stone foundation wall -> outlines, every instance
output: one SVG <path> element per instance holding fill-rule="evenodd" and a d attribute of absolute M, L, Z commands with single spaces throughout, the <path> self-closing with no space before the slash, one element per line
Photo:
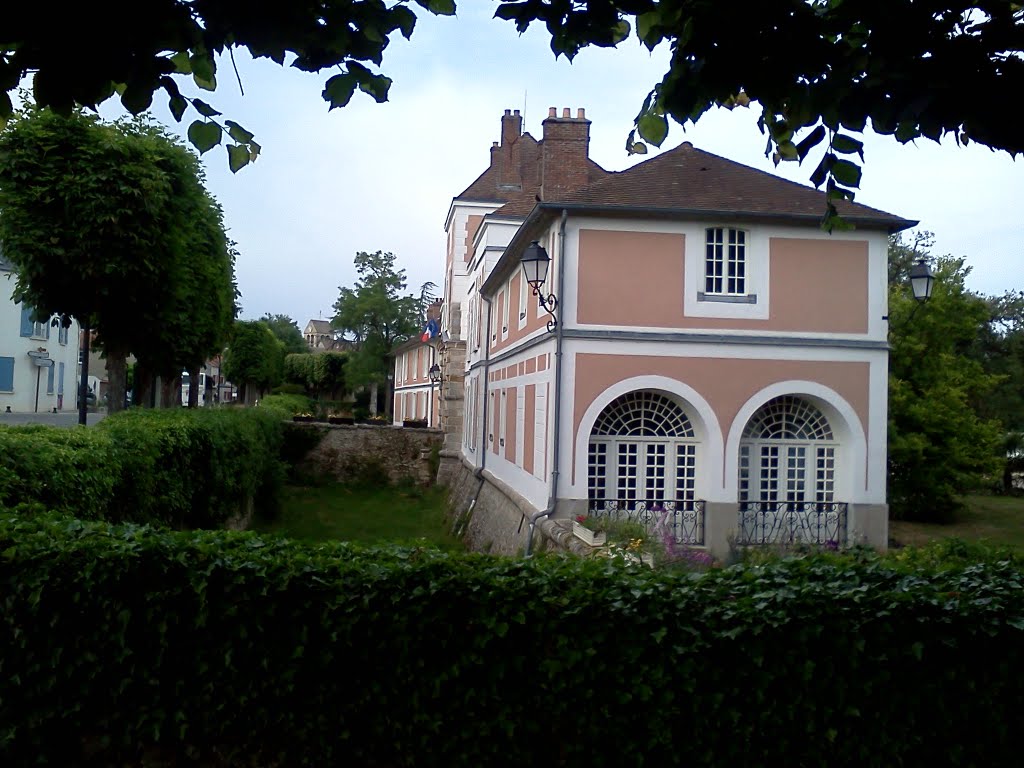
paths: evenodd
<path fill-rule="evenodd" d="M 317 423 L 301 424 L 292 427 L 319 431 L 323 435 L 318 445 L 309 450 L 298 464 L 298 469 L 315 476 L 324 476 L 339 482 L 352 482 L 384 476 L 392 483 L 413 482 L 426 485 L 435 482 L 431 472 L 430 458 L 431 450 L 442 443 L 442 433 L 435 429 L 406 428 L 387 425 L 329 425 Z"/>
<path fill-rule="evenodd" d="M 450 462 L 449 511 L 454 528 L 471 550 L 511 556 L 522 555 L 525 551 L 530 519 L 538 510 L 503 482 L 486 471 L 479 475 L 459 458 L 442 457 L 442 470 L 446 461 Z M 571 521 L 560 514 L 559 519 L 544 518 L 537 524 L 533 538 L 533 552 L 566 551 L 581 555 L 590 555 L 594 551 L 572 535 Z"/>

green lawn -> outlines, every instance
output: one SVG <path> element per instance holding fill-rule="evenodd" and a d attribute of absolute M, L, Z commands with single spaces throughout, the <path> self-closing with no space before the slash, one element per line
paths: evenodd
<path fill-rule="evenodd" d="M 439 548 L 453 550 L 462 548 L 461 543 L 450 534 L 444 520 L 444 489 L 411 487 L 393 488 L 360 488 L 333 484 L 319 487 L 289 486 L 284 489 L 281 512 L 274 521 L 254 521 L 254 530 L 283 535 L 297 539 L 318 541 L 341 540 L 366 544 L 407 543 L 422 539 Z"/>
<path fill-rule="evenodd" d="M 920 545 L 934 540 L 955 537 L 970 541 L 985 540 L 993 544 L 1009 547 L 1024 554 L 1024 497 L 986 496 L 965 497 L 967 509 L 960 513 L 955 521 L 949 524 L 934 524 L 898 521 L 890 521 L 890 537 L 901 545 Z"/>

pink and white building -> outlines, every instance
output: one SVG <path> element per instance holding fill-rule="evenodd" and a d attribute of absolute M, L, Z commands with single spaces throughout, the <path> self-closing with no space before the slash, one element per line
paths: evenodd
<path fill-rule="evenodd" d="M 437 362 L 436 345 L 423 342 L 418 337 L 405 342 L 394 349 L 391 354 L 394 360 L 392 419 L 393 425 L 400 426 L 406 421 L 424 421 L 428 427 L 439 427 L 439 392 L 437 386 L 430 378 L 430 367 Z"/>
<path fill-rule="evenodd" d="M 888 532 L 885 477 L 887 409 L 887 236 L 916 223 L 860 204 L 839 204 L 840 212 L 856 229 L 828 234 L 819 227 L 826 204 L 822 193 L 683 144 L 620 173 L 607 173 L 588 158 L 589 122 L 582 112 L 550 110 L 540 142 L 523 132 L 519 114 L 506 112 L 488 169 L 452 203 L 446 223 L 448 242 L 442 328 L 451 337 L 443 357 L 446 383 L 461 390 L 462 401 L 447 396 L 449 451 L 456 451 L 463 467 L 512 496 L 521 512 L 491 523 L 528 534 L 539 520 L 612 510 L 631 515 L 670 514 L 678 539 L 724 554 L 731 540 L 746 543 L 805 541 L 886 545 Z M 557 296 L 556 324 L 525 282 L 519 258 L 534 241 L 551 257 L 543 293 Z"/>

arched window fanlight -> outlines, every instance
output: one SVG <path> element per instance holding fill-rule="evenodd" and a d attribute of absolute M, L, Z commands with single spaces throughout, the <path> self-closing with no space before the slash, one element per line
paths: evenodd
<path fill-rule="evenodd" d="M 617 398 L 602 411 L 591 432 L 591 436 L 694 438 L 693 428 L 683 409 L 675 402 L 662 394 L 651 391 L 632 391 Z"/>
<path fill-rule="evenodd" d="M 832 429 L 822 412 L 810 402 L 798 397 L 787 395 L 774 398 L 761 407 L 748 422 L 743 434 L 743 439 L 762 440 L 834 440 Z"/>

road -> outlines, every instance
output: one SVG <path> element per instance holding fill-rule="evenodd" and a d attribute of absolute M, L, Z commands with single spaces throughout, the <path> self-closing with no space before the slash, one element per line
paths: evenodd
<path fill-rule="evenodd" d="M 8 413 L 0 412 L 0 425 L 20 425 L 38 423 L 67 428 L 78 426 L 78 411 L 66 411 L 55 414 L 51 412 L 30 413 Z M 105 411 L 87 413 L 87 420 L 89 426 L 95 425 L 107 415 Z"/>

